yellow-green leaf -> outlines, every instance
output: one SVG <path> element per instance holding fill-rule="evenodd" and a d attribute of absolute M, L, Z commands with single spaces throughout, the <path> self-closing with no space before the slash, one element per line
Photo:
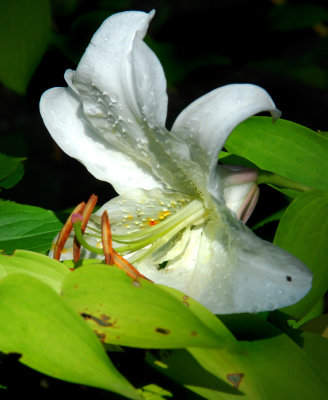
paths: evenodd
<path fill-rule="evenodd" d="M 235 343 L 227 333 L 227 329 L 222 323 L 216 331 L 203 322 L 206 313 L 209 319 L 216 318 L 202 306 L 202 316 L 198 318 L 198 312 L 188 305 L 188 297 L 179 291 L 174 297 L 160 286 L 141 278 L 137 282 L 128 277 L 124 272 L 114 267 L 103 265 L 89 265 L 78 268 L 63 281 L 62 295 L 85 319 L 99 336 L 102 342 L 136 347 L 151 348 L 172 348 L 193 346 L 210 347 L 233 347 Z"/>
<path fill-rule="evenodd" d="M 13 274 L 0 280 L 0 319 L 1 323 L 0 336 L 0 351 L 7 354 L 12 352 L 20 354 L 20 361 L 27 366 L 53 377 L 67 381 L 96 387 L 115 392 L 132 399 L 140 399 L 136 391 L 122 375 L 115 368 L 95 335 L 79 315 L 59 296 L 48 286 L 36 279 L 27 275 Z"/>

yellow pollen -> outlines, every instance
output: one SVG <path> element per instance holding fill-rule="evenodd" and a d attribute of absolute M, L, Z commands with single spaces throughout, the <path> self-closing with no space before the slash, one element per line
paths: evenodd
<path fill-rule="evenodd" d="M 171 212 L 167 210 L 165 210 L 161 211 L 158 215 L 158 218 L 161 220 L 163 220 L 168 216 L 172 213 Z"/>

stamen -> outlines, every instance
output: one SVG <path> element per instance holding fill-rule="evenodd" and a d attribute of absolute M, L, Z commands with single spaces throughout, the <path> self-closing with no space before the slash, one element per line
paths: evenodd
<path fill-rule="evenodd" d="M 81 202 L 78 206 L 76 206 L 65 223 L 61 231 L 60 232 L 56 242 L 53 254 L 53 258 L 59 261 L 65 244 L 69 236 L 73 229 L 73 225 L 71 219 L 72 215 L 74 214 L 83 212 L 84 209 L 86 205 L 85 202 Z"/>
<path fill-rule="evenodd" d="M 135 280 L 139 278 L 143 278 L 148 280 L 150 280 L 141 274 L 140 274 L 138 270 L 124 258 L 119 254 L 115 252 L 112 246 L 112 237 L 110 224 L 107 212 L 106 210 L 102 215 L 101 221 L 102 235 L 103 251 L 105 256 L 105 260 L 106 264 L 113 265 L 115 264 L 118 268 L 124 270 L 128 276 Z"/>
<path fill-rule="evenodd" d="M 135 267 L 119 254 L 115 251 L 114 252 L 114 262 L 116 266 L 120 269 L 124 270 L 128 276 L 135 280 L 139 279 L 137 278 L 142 278 L 152 282 L 152 281 L 140 273 Z"/>
<path fill-rule="evenodd" d="M 161 236 L 158 240 L 154 241 L 151 247 L 146 249 L 143 251 L 137 253 L 130 258 L 130 261 L 134 263 L 138 261 L 157 250 L 166 243 L 173 238 L 173 237 L 184 229 L 203 218 L 206 217 L 206 213 L 205 209 L 202 209 L 191 215 L 178 223 L 175 227 L 169 230 L 165 235 L 166 236 Z M 120 249 L 115 249 L 118 250 Z"/>
<path fill-rule="evenodd" d="M 110 223 L 108 216 L 107 211 L 104 211 L 101 218 L 102 241 L 103 247 L 103 251 L 105 256 L 105 260 L 106 264 L 113 265 L 114 263 L 114 251 L 112 245 L 112 237 Z"/>
<path fill-rule="evenodd" d="M 97 196 L 92 195 L 86 205 L 82 203 L 77 207 L 74 210 L 66 224 L 67 228 L 61 233 L 60 247 L 56 247 L 56 255 L 62 251 L 64 245 L 73 227 L 75 234 L 74 240 L 75 242 L 73 249 L 75 263 L 79 259 L 81 245 L 87 250 L 95 254 L 104 255 L 106 264 L 111 265 L 115 265 L 119 268 L 125 271 L 127 275 L 137 282 L 138 278 L 149 279 L 144 276 L 131 264 L 155 252 L 171 240 L 178 234 L 186 229 L 204 222 L 207 219 L 208 211 L 201 200 L 194 199 L 173 215 L 170 215 L 170 211 L 164 209 L 159 215 L 158 220 L 150 219 L 150 221 L 156 221 L 156 225 L 123 235 L 112 235 L 110 221 L 106 211 L 102 214 L 101 221 L 101 238 L 102 248 L 96 247 L 88 243 L 85 236 L 98 236 L 93 233 L 85 232 L 89 219 L 97 201 Z M 120 254 L 132 254 L 128 261 Z M 123 244 L 114 249 L 112 241 Z M 91 226 L 91 231 L 96 232 L 99 231 Z M 170 218 L 166 218 L 169 214 Z"/>
<path fill-rule="evenodd" d="M 81 225 L 82 236 L 84 234 L 87 224 L 99 197 L 93 194 L 92 194 L 89 199 L 85 207 L 82 212 L 82 216 L 83 218 Z M 81 250 L 81 243 L 74 236 L 73 249 L 73 260 L 75 263 L 79 261 Z"/>
<path fill-rule="evenodd" d="M 116 265 L 120 269 L 124 270 L 128 276 L 136 281 L 139 277 L 151 281 L 143 275 L 130 263 L 113 249 L 112 244 L 112 236 L 111 231 L 110 224 L 107 212 L 105 211 L 102 215 L 101 223 L 102 231 L 102 237 L 103 249 L 95 247 L 89 244 L 85 239 L 83 235 L 82 229 L 82 225 L 85 220 L 82 215 L 78 212 L 72 213 L 71 216 L 70 221 L 74 229 L 76 240 L 84 247 L 88 250 L 96 254 L 105 254 L 105 262 L 110 265 Z"/>
<path fill-rule="evenodd" d="M 117 248 L 114 250 L 120 253 L 133 252 L 142 249 L 151 244 L 153 244 L 150 250 L 146 249 L 146 254 L 148 254 L 161 246 L 184 228 L 198 222 L 205 216 L 206 212 L 201 201 L 195 200 L 190 203 L 182 210 L 158 225 L 158 227 L 144 229 L 143 232 L 148 233 L 140 237 L 140 232 L 132 233 L 129 235 L 113 235 L 114 242 L 115 241 L 127 244 Z M 140 260 L 140 253 L 133 257 L 133 262 Z M 126 241 L 125 237 L 129 237 L 131 239 Z M 119 239 L 124 236 L 124 240 Z"/>
<path fill-rule="evenodd" d="M 141 240 L 144 240 L 150 237 L 154 238 L 160 236 L 178 224 L 183 220 L 187 218 L 191 215 L 196 213 L 200 210 L 204 209 L 203 203 L 199 200 L 193 200 L 180 211 L 154 226 L 146 228 L 142 230 L 125 235 L 113 235 L 113 241 L 120 243 L 140 243 Z"/>

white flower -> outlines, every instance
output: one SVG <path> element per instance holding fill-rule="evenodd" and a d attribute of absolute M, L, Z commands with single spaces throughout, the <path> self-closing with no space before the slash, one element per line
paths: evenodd
<path fill-rule="evenodd" d="M 311 285 L 311 274 L 301 262 L 287 252 L 255 236 L 237 217 L 251 201 L 246 196 L 256 198 L 255 177 L 247 172 L 237 176 L 217 164 L 219 152 L 232 129 L 243 120 L 258 112 L 269 111 L 275 119 L 280 115 L 268 93 L 256 85 L 238 84 L 224 86 L 209 93 L 194 102 L 179 115 L 170 132 L 165 127 L 167 108 L 166 80 L 160 63 L 151 49 L 142 41 L 154 13 L 133 12 L 117 13 L 107 19 L 93 37 L 76 70 L 64 73 L 69 87 L 49 89 L 41 98 L 40 109 L 45 124 L 53 138 L 66 153 L 82 162 L 95 177 L 113 185 L 119 196 L 107 203 L 97 214 L 106 209 L 110 217 L 116 249 L 138 268 L 140 272 L 155 282 L 174 287 L 188 294 L 216 313 L 254 312 L 282 307 L 298 301 L 307 293 Z M 93 216 L 89 231 L 89 240 L 97 241 L 91 235 L 92 229 L 97 228 L 97 216 Z M 238 177 L 246 177 L 244 184 Z"/>

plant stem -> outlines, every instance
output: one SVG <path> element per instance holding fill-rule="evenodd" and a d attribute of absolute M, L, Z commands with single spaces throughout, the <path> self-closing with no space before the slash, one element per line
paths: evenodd
<path fill-rule="evenodd" d="M 264 184 L 269 184 L 277 186 L 281 188 L 291 189 L 303 192 L 306 192 L 314 189 L 314 188 L 295 181 L 289 179 L 277 174 L 267 171 L 263 170 L 259 170 L 258 173 L 258 178 L 257 183 L 259 184 L 266 183 Z"/>

